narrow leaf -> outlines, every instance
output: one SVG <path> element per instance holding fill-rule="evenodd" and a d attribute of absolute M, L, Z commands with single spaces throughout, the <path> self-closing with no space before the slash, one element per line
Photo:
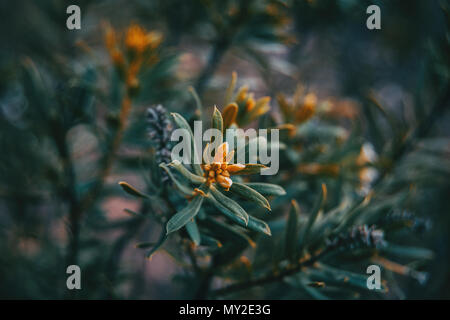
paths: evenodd
<path fill-rule="evenodd" d="M 235 123 L 239 108 L 237 104 L 235 103 L 231 103 L 225 107 L 223 111 L 223 120 L 224 128 L 228 128 L 234 123 Z"/>
<path fill-rule="evenodd" d="M 231 187 L 230 190 L 231 191 L 251 201 L 252 201 L 269 210 L 271 210 L 270 205 L 268 201 L 265 197 L 255 190 L 248 186 L 244 184 L 234 182 Z"/>
<path fill-rule="evenodd" d="M 322 207 L 326 199 L 327 191 L 325 184 L 322 184 L 321 188 L 321 192 L 317 198 L 312 211 L 308 219 L 307 223 L 305 227 L 302 231 L 300 245 L 300 252 L 305 248 L 305 244 L 308 240 L 310 231 L 316 220 L 320 210 Z"/>
<path fill-rule="evenodd" d="M 238 175 L 244 175 L 257 174 L 261 172 L 261 169 L 268 168 L 264 165 L 260 164 L 246 164 L 245 168 L 233 174 Z"/>
<path fill-rule="evenodd" d="M 286 194 L 286 192 L 281 186 L 273 184 L 267 183 L 246 183 L 247 186 L 255 190 L 264 195 L 271 196 L 281 196 Z"/>
<path fill-rule="evenodd" d="M 271 232 L 270 228 L 267 223 L 261 220 L 249 215 L 249 219 L 247 224 L 243 218 L 237 216 L 216 200 L 212 194 L 209 194 L 207 198 L 210 202 L 214 204 L 220 211 L 222 213 L 229 219 L 235 223 L 241 226 L 256 232 L 259 232 L 271 236 Z"/>
<path fill-rule="evenodd" d="M 407 246 L 403 246 L 397 245 L 389 244 L 381 249 L 381 252 L 385 254 L 390 254 L 396 257 L 403 257 L 411 259 L 424 260 L 433 259 L 434 255 L 433 251 L 425 248 Z"/>
<path fill-rule="evenodd" d="M 170 178 L 173 182 L 178 190 L 182 193 L 187 196 L 191 196 L 193 194 L 193 190 L 191 189 L 187 186 L 183 184 L 179 181 L 175 177 L 167 166 L 166 164 L 162 163 L 159 166 L 166 171 Z"/>
<path fill-rule="evenodd" d="M 232 76 L 229 84 L 226 91 L 224 105 L 226 105 L 231 102 L 233 93 L 234 92 L 237 80 L 237 74 L 236 72 L 232 72 Z"/>
<path fill-rule="evenodd" d="M 153 242 L 140 242 L 142 243 L 137 243 L 135 246 L 135 248 L 143 249 L 147 249 L 147 248 L 155 246 L 155 243 Z"/>
<path fill-rule="evenodd" d="M 193 164 L 192 165 L 196 174 L 202 176 L 203 174 L 203 170 L 201 169 L 199 157 L 192 130 L 189 125 L 187 121 L 181 115 L 177 113 L 171 113 L 171 115 L 178 127 L 186 130 L 189 132 L 191 139 L 191 147 Z"/>
<path fill-rule="evenodd" d="M 252 216 L 249 216 L 249 220 L 248 223 L 247 228 L 253 231 L 260 232 L 269 236 L 272 236 L 270 228 L 266 222 L 264 222 L 264 221 Z"/>
<path fill-rule="evenodd" d="M 194 174 L 187 169 L 180 161 L 176 160 L 175 160 L 168 164 L 168 166 L 172 167 L 182 174 L 183 176 L 189 180 L 194 183 L 202 183 L 206 181 L 204 177 Z"/>
<path fill-rule="evenodd" d="M 223 246 L 221 242 L 218 240 L 209 236 L 202 234 L 201 237 L 201 245 L 204 246 L 220 248 Z"/>
<path fill-rule="evenodd" d="M 125 192 L 135 197 L 146 198 L 148 199 L 149 197 L 135 188 L 126 182 L 122 181 L 118 183 L 119 184 Z"/>
<path fill-rule="evenodd" d="M 223 120 L 221 112 L 218 110 L 216 106 L 214 106 L 214 110 L 212 118 L 212 128 L 214 128 L 218 130 L 222 133 L 223 133 Z"/>
<path fill-rule="evenodd" d="M 224 207 L 240 218 L 244 221 L 247 226 L 249 218 L 249 217 L 246 211 L 236 202 L 223 194 L 213 186 L 211 186 L 211 192 L 214 198 Z"/>
<path fill-rule="evenodd" d="M 200 233 L 196 222 L 194 221 L 196 220 L 192 220 L 187 223 L 185 227 L 188 234 L 196 246 L 200 245 L 201 239 Z"/>
<path fill-rule="evenodd" d="M 297 255 L 298 223 L 298 218 L 300 213 L 300 209 L 297 202 L 295 200 L 291 200 L 292 205 L 290 209 L 287 223 L 285 239 L 285 248 L 286 256 L 292 261 L 297 261 Z"/>
<path fill-rule="evenodd" d="M 202 112 L 203 110 L 203 106 L 201 102 L 200 98 L 197 93 L 195 89 L 191 85 L 188 89 L 189 91 L 192 95 L 195 101 L 197 109 L 197 111 L 196 111 L 198 116 L 201 117 Z"/>
<path fill-rule="evenodd" d="M 203 202 L 204 197 L 199 195 L 198 195 L 184 208 L 173 216 L 171 218 L 168 222 L 166 228 L 167 234 L 176 231 L 184 226 L 196 216 Z"/>
<path fill-rule="evenodd" d="M 158 240 L 151 250 L 146 254 L 147 259 L 151 259 L 154 253 L 164 244 L 167 239 L 167 235 L 165 231 L 165 228 L 163 228 L 161 232 L 160 236 Z"/>

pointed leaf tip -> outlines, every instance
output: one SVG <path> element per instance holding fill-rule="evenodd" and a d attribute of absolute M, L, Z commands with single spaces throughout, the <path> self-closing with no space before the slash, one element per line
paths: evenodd
<path fill-rule="evenodd" d="M 118 184 L 121 186 L 124 191 L 133 196 L 143 198 L 149 198 L 149 197 L 132 186 L 126 182 L 124 181 L 120 181 Z"/>

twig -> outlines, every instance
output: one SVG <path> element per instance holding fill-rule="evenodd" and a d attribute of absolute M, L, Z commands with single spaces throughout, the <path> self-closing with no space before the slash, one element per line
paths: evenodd
<path fill-rule="evenodd" d="M 281 280 L 285 277 L 296 274 L 296 273 L 300 272 L 302 268 L 307 267 L 312 265 L 329 252 L 323 251 L 322 252 L 314 256 L 309 259 L 298 264 L 293 266 L 289 266 L 277 273 L 271 273 L 261 277 L 253 279 L 243 282 L 232 284 L 214 291 L 210 294 L 214 297 L 226 295 L 247 289 L 252 287 L 259 286 Z"/>
<path fill-rule="evenodd" d="M 80 207 L 80 211 L 82 212 L 88 209 L 92 204 L 98 196 L 102 190 L 106 179 L 109 174 L 121 143 L 131 109 L 131 99 L 127 93 L 122 102 L 119 117 L 119 126 L 115 132 L 114 136 L 110 144 L 109 150 L 104 157 L 102 162 L 103 164 L 98 178 L 96 183 L 91 192 L 88 193 L 81 201 Z"/>

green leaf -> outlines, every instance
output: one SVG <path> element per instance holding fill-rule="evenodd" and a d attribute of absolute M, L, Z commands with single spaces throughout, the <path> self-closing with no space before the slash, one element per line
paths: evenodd
<path fill-rule="evenodd" d="M 264 222 L 264 221 L 252 216 L 249 216 L 249 220 L 247 226 L 247 228 L 253 231 L 260 232 L 269 236 L 272 236 L 270 228 L 266 222 Z"/>
<path fill-rule="evenodd" d="M 176 113 L 171 113 L 172 118 L 179 128 L 184 129 L 188 131 L 190 135 L 192 156 L 191 158 L 193 161 L 192 165 L 196 174 L 200 176 L 204 175 L 203 174 L 203 171 L 200 165 L 200 161 L 198 158 L 199 156 L 195 142 L 192 130 L 187 121 L 180 114 Z"/>
<path fill-rule="evenodd" d="M 130 215 L 133 216 L 141 216 L 141 214 L 134 211 L 130 209 L 125 208 L 124 211 L 125 212 Z"/>
<path fill-rule="evenodd" d="M 237 80 L 237 73 L 233 71 L 231 79 L 226 91 L 224 105 L 225 106 L 232 102 L 233 96 L 233 92 L 234 92 Z"/>
<path fill-rule="evenodd" d="M 223 242 L 223 247 L 219 250 L 217 250 L 217 253 L 214 257 L 214 262 L 218 265 L 222 265 L 227 264 L 239 256 L 249 245 L 253 247 L 256 246 L 252 239 L 243 233 L 239 232 L 232 227 L 226 224 L 211 218 L 212 217 L 208 217 L 202 222 L 215 237 Z"/>
<path fill-rule="evenodd" d="M 142 243 L 137 243 L 135 246 L 135 248 L 143 249 L 147 249 L 147 248 L 155 246 L 155 243 L 153 242 L 140 242 Z"/>
<path fill-rule="evenodd" d="M 147 259 L 151 259 L 154 253 L 164 244 L 167 239 L 167 235 L 165 231 L 166 228 L 163 228 L 161 232 L 160 236 L 158 240 L 151 250 L 146 254 Z"/>
<path fill-rule="evenodd" d="M 187 186 L 183 184 L 175 178 L 166 164 L 162 163 L 159 166 L 166 171 L 169 176 L 179 191 L 183 193 L 185 195 L 189 196 L 193 195 L 193 190 Z"/>
<path fill-rule="evenodd" d="M 188 89 L 189 91 L 192 95 L 196 103 L 197 111 L 199 117 L 201 117 L 203 109 L 203 104 L 202 106 L 201 100 L 196 91 L 191 85 Z"/>
<path fill-rule="evenodd" d="M 187 223 L 185 227 L 188 234 L 196 246 L 200 245 L 201 239 L 200 233 L 196 222 L 194 221 L 196 220 L 192 220 Z"/>
<path fill-rule="evenodd" d="M 258 174 L 260 173 L 262 169 L 267 168 L 265 165 L 259 164 L 246 164 L 245 168 L 233 174 L 236 175 L 243 175 Z"/>
<path fill-rule="evenodd" d="M 321 188 L 321 192 L 317 198 L 312 211 L 309 217 L 306 225 L 304 229 L 302 230 L 300 238 L 300 248 L 299 252 L 301 252 L 305 248 L 305 244 L 308 240 L 311 229 L 318 216 L 319 212 L 323 205 L 326 199 L 327 190 L 325 184 L 322 184 Z"/>
<path fill-rule="evenodd" d="M 240 218 L 244 221 L 247 226 L 249 218 L 249 217 L 246 211 L 236 202 L 223 194 L 213 186 L 211 186 L 211 192 L 213 196 L 217 201 L 219 203 L 224 207 Z"/>
<path fill-rule="evenodd" d="M 297 202 L 294 200 L 291 201 L 292 205 L 290 209 L 287 223 L 285 239 L 285 248 L 286 256 L 293 262 L 297 260 L 297 255 L 298 223 L 298 218 L 300 214 L 300 209 Z"/>
<path fill-rule="evenodd" d="M 249 215 L 249 219 L 247 223 L 243 218 L 239 217 L 233 213 L 228 209 L 216 200 L 212 194 L 210 193 L 207 198 L 210 202 L 214 204 L 220 211 L 222 213 L 228 218 L 232 221 L 241 226 L 251 230 L 265 234 L 271 237 L 271 232 L 270 228 L 267 223 L 261 220 Z"/>
<path fill-rule="evenodd" d="M 203 177 L 192 173 L 180 162 L 181 161 L 175 160 L 170 163 L 167 165 L 174 168 L 175 169 L 186 178 L 190 181 L 194 183 L 203 183 L 207 180 Z"/>
<path fill-rule="evenodd" d="M 387 254 L 391 254 L 392 256 L 399 257 L 403 257 L 411 259 L 424 260 L 429 260 L 434 258 L 434 253 L 430 250 L 425 248 L 406 246 L 395 245 L 391 244 L 386 244 L 388 245 L 380 249 L 381 253 Z"/>
<path fill-rule="evenodd" d="M 119 184 L 125 192 L 135 197 L 146 198 L 148 199 L 149 197 L 135 188 L 126 182 L 122 181 L 118 183 Z"/>
<path fill-rule="evenodd" d="M 214 128 L 218 130 L 223 134 L 223 120 L 221 112 L 218 110 L 216 106 L 214 106 L 214 110 L 212 118 L 212 128 Z"/>
<path fill-rule="evenodd" d="M 250 187 L 244 184 L 234 182 L 229 190 L 249 200 L 257 203 L 261 206 L 269 210 L 271 210 L 270 205 L 267 199 L 258 192 Z"/>
<path fill-rule="evenodd" d="M 201 245 L 204 246 L 220 248 L 222 247 L 222 243 L 218 240 L 209 236 L 202 234 L 201 235 Z"/>
<path fill-rule="evenodd" d="M 168 234 L 177 230 L 178 230 L 184 226 L 196 216 L 203 202 L 204 197 L 198 194 L 187 206 L 173 216 L 171 218 L 168 222 L 166 226 L 167 235 Z"/>
<path fill-rule="evenodd" d="M 299 289 L 303 290 L 310 296 L 315 299 L 320 300 L 329 300 L 329 298 L 321 293 L 319 290 L 309 286 L 306 283 L 310 280 L 306 279 L 304 274 L 298 274 L 293 276 L 287 277 L 284 278 L 283 281 L 292 286 Z"/>
<path fill-rule="evenodd" d="M 255 190 L 264 195 L 271 196 L 281 196 L 286 194 L 286 192 L 281 186 L 273 184 L 267 183 L 246 183 L 247 186 Z"/>
<path fill-rule="evenodd" d="M 349 271 L 339 269 L 320 263 L 317 269 L 310 269 L 310 279 L 319 281 L 323 281 L 330 285 L 334 286 L 345 287 L 350 287 L 357 288 L 365 290 L 369 290 L 367 286 L 367 275 L 354 273 Z M 381 285 L 381 290 L 387 290 L 384 284 Z"/>

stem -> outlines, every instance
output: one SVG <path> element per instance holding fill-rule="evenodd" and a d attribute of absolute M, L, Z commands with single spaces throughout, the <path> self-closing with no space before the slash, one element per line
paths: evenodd
<path fill-rule="evenodd" d="M 450 98 L 450 89 L 447 84 L 443 93 L 437 100 L 426 118 L 422 121 L 419 124 L 409 137 L 396 149 L 391 158 L 391 163 L 396 163 L 412 150 L 414 146 L 415 141 L 424 137 L 428 135 L 429 131 L 430 131 L 437 120 L 441 118 L 442 115 L 447 109 Z M 379 184 L 383 179 L 392 169 L 392 167 L 387 167 L 379 176 L 373 184 L 374 187 Z"/>
<path fill-rule="evenodd" d="M 229 42 L 224 38 L 222 38 L 215 42 L 215 44 L 209 57 L 208 62 L 206 66 L 203 70 L 198 79 L 195 86 L 196 91 L 200 97 L 204 90 L 210 79 L 213 75 L 219 64 L 223 56 L 227 50 L 229 46 Z"/>
<path fill-rule="evenodd" d="M 139 231 L 141 229 L 143 220 L 142 218 L 138 218 L 130 222 L 127 229 L 121 237 L 114 244 L 108 259 L 107 261 L 105 275 L 109 282 L 111 288 L 114 288 L 116 278 L 123 252 L 129 243 Z M 111 299 L 115 297 L 112 290 L 108 290 L 105 294 L 107 299 Z M 147 210 L 144 204 L 142 211 Z"/>
<path fill-rule="evenodd" d="M 210 267 L 201 274 L 201 277 L 199 286 L 195 295 L 194 299 L 198 300 L 202 300 L 207 298 L 210 290 L 211 283 L 214 277 L 214 275 L 213 268 Z"/>
<path fill-rule="evenodd" d="M 231 45 L 241 26 L 248 20 L 249 12 L 249 1 L 243 1 L 240 3 L 239 14 L 230 21 L 228 28 L 222 28 L 222 25 L 217 25 L 217 30 L 220 35 L 218 39 L 215 42 L 206 66 L 203 70 L 194 86 L 199 96 L 201 96 L 207 84 L 214 73 L 224 55 Z"/>
<path fill-rule="evenodd" d="M 131 109 L 131 98 L 127 92 L 123 100 L 121 106 L 119 117 L 119 122 L 118 127 L 111 142 L 109 148 L 109 152 L 105 156 L 102 162 L 103 163 L 97 182 L 93 188 L 93 190 L 84 197 L 81 202 L 80 209 L 80 215 L 84 211 L 91 206 L 102 190 L 106 179 L 110 172 L 112 165 L 117 154 L 119 148 L 121 144 L 123 136 Z"/>
<path fill-rule="evenodd" d="M 226 295 L 254 287 L 282 280 L 284 277 L 296 274 L 296 273 L 300 272 L 303 267 L 307 267 L 312 265 L 326 254 L 329 252 L 323 251 L 316 255 L 305 261 L 293 266 L 289 266 L 277 273 L 271 273 L 261 277 L 238 283 L 232 284 L 216 290 L 212 292 L 212 296 L 214 297 Z"/>
<path fill-rule="evenodd" d="M 68 146 L 65 139 L 66 135 L 66 131 L 55 123 L 52 124 L 52 135 L 61 161 L 63 165 L 65 178 L 62 190 L 62 197 L 69 203 L 69 229 L 71 236 L 70 238 L 69 249 L 67 256 L 67 265 L 75 264 L 76 265 L 78 261 L 79 241 L 80 226 L 79 207 L 79 203 L 76 191 L 76 183 L 74 167 L 70 155 Z"/>

